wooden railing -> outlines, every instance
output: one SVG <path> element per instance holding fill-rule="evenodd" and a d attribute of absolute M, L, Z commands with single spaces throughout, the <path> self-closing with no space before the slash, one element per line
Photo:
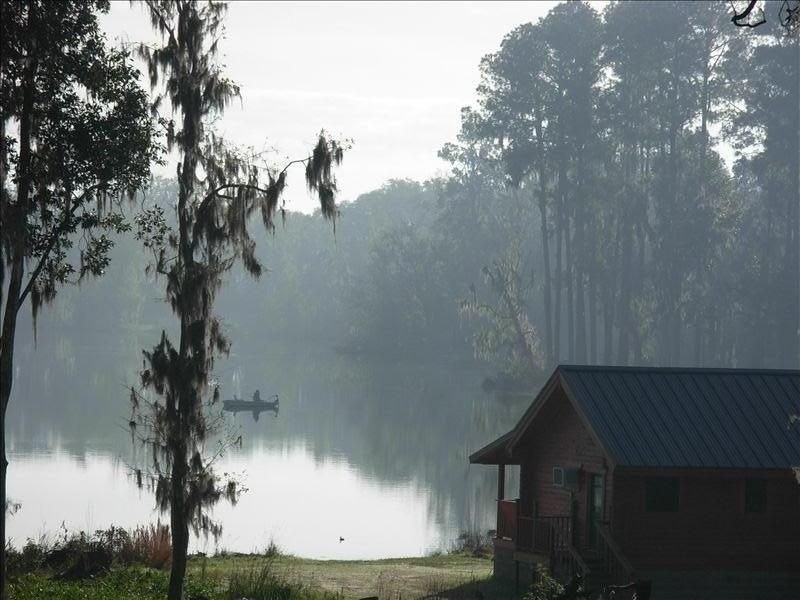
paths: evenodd
<path fill-rule="evenodd" d="M 568 516 L 533 516 L 517 515 L 515 535 L 510 538 L 515 540 L 518 549 L 526 551 L 549 555 L 555 549 L 563 549 L 572 544 L 572 519 Z M 498 521 L 505 522 L 506 518 L 501 511 Z M 500 511 L 507 510 L 505 506 L 501 506 Z"/>
<path fill-rule="evenodd" d="M 554 550 L 563 550 L 572 544 L 573 535 L 572 524 L 572 519 L 568 516 L 540 516 L 535 519 L 534 528 L 534 542 L 533 546 L 536 551 L 543 553 L 550 553 Z"/>
<path fill-rule="evenodd" d="M 525 552 L 536 553 L 548 558 L 551 574 L 561 581 L 568 581 L 577 575 L 585 576 L 590 572 L 590 568 L 578 552 L 573 543 L 575 533 L 573 529 L 574 520 L 568 515 L 543 516 L 519 515 L 519 500 L 499 500 L 497 518 L 497 538 L 514 540 L 516 549 Z"/>
<path fill-rule="evenodd" d="M 562 582 L 568 582 L 578 575 L 585 577 L 590 573 L 590 569 L 588 565 L 571 542 L 566 547 L 554 549 L 551 555 L 550 564 L 550 572 L 556 579 Z"/>
<path fill-rule="evenodd" d="M 609 574 L 615 583 L 622 583 L 626 584 L 634 580 L 634 571 L 632 566 L 623 554 L 621 549 L 615 541 L 606 523 L 601 522 L 597 522 L 598 540 L 598 551 L 605 572 Z"/>
<path fill-rule="evenodd" d="M 529 552 L 534 550 L 535 538 L 535 519 L 531 516 L 524 516 L 520 515 L 518 518 L 516 545 L 517 549 Z"/>
<path fill-rule="evenodd" d="M 517 518 L 518 504 L 516 500 L 498 500 L 498 507 L 497 537 L 512 540 L 517 539 Z"/>
<path fill-rule="evenodd" d="M 528 516 L 519 514 L 519 500 L 498 500 L 497 537 L 514 541 L 516 549 L 549 557 L 550 569 L 554 577 L 562 581 L 568 581 L 577 575 L 587 576 L 591 569 L 574 546 L 575 532 L 573 528 L 574 520 L 568 515 L 546 516 Z M 626 584 L 633 581 L 635 574 L 633 568 L 614 539 L 606 522 L 597 522 L 598 541 L 597 548 L 601 571 L 608 574 L 615 584 Z"/>

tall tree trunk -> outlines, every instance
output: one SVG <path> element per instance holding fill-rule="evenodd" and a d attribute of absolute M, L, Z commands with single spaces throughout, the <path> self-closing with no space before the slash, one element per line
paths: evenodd
<path fill-rule="evenodd" d="M 544 267 L 544 286 L 543 290 L 544 300 L 545 322 L 545 341 L 547 362 L 549 366 L 554 365 L 552 321 L 552 307 L 551 300 L 552 296 L 548 222 L 547 218 L 546 185 L 544 177 L 544 173 L 540 171 L 540 194 L 539 205 L 541 228 L 542 247 Z"/>
<path fill-rule="evenodd" d="M 608 365 L 614 364 L 614 349 L 613 345 L 614 327 L 615 301 L 613 291 L 615 287 L 613 278 L 615 273 L 612 269 L 608 269 L 602 280 L 603 327 L 603 362 Z"/>
<path fill-rule="evenodd" d="M 638 223 L 635 229 L 636 238 L 638 242 L 637 247 L 637 260 L 636 269 L 634 269 L 634 279 L 635 285 L 633 294 L 633 298 L 638 299 L 642 299 L 644 292 L 645 262 L 646 248 L 646 236 L 642 224 Z M 641 364 L 643 357 L 643 346 L 642 333 L 639 320 L 631 308 L 630 317 L 630 334 L 632 354 L 634 364 Z"/>
<path fill-rule="evenodd" d="M 597 360 L 597 308 L 596 297 L 597 293 L 595 268 L 590 268 L 588 274 L 588 289 L 589 335 L 588 360 L 589 364 L 596 364 Z"/>
<path fill-rule="evenodd" d="M 198 158 L 197 147 L 199 143 L 202 124 L 196 107 L 200 107 L 199 90 L 193 90 L 195 98 L 189 98 L 184 104 L 183 133 L 185 137 L 184 155 L 179 175 L 178 222 L 178 258 L 183 279 L 179 283 L 179 311 L 181 324 L 179 353 L 181 358 L 181 388 L 178 392 L 177 416 L 170 420 L 176 424 L 173 434 L 172 450 L 173 454 L 171 506 L 172 547 L 173 551 L 168 600 L 181 600 L 184 582 L 188 551 L 188 528 L 194 507 L 187 505 L 187 494 L 188 452 L 185 441 L 191 437 L 186 431 L 195 398 L 194 379 L 190 374 L 195 368 L 203 349 L 194 347 L 196 343 L 204 344 L 205 340 L 198 340 L 191 332 L 196 317 L 194 307 L 197 301 L 193 298 L 192 279 L 196 277 L 190 233 L 189 204 L 193 198 Z M 196 60 L 197 53 L 189 51 L 189 56 Z"/>
<path fill-rule="evenodd" d="M 566 338 L 567 348 L 567 358 L 569 362 L 574 362 L 574 319 L 573 272 L 571 210 L 569 201 L 568 180 L 568 165 L 569 157 L 565 141 L 565 131 L 564 116 L 559 113 L 559 140 L 558 187 L 560 207 L 560 218 L 564 247 L 565 258 L 562 285 L 566 283 L 566 316 L 567 334 Z"/>
<path fill-rule="evenodd" d="M 575 330 L 575 359 L 580 363 L 586 363 L 586 324 L 585 291 L 586 239 L 586 212 L 583 208 L 587 205 L 584 181 L 584 172 L 585 154 L 582 148 L 577 163 L 578 183 L 576 197 L 578 198 L 575 209 L 575 290 L 576 297 L 575 314 L 576 325 Z"/>
<path fill-rule="evenodd" d="M 562 252 L 563 218 L 562 219 L 563 209 L 560 192 L 556 198 L 557 212 L 555 217 L 556 221 L 556 248 L 554 285 L 555 289 L 554 324 L 554 356 L 556 365 L 561 359 L 560 343 L 561 339 L 561 303 L 562 281 Z"/>
<path fill-rule="evenodd" d="M 188 519 L 185 495 L 186 466 L 186 445 L 178 444 L 173 450 L 173 463 L 171 473 L 171 513 L 170 517 L 172 549 L 172 558 L 168 592 L 168 600 L 181 600 L 183 595 L 183 588 L 188 552 Z"/>
<path fill-rule="evenodd" d="M 539 198 L 538 203 L 540 215 L 541 238 L 544 267 L 544 290 L 543 288 L 545 319 L 545 355 L 548 366 L 555 364 L 554 352 L 552 318 L 552 291 L 549 234 L 547 200 L 547 177 L 545 159 L 542 119 L 537 118 L 535 128 L 539 152 L 538 165 Z"/>
<path fill-rule="evenodd" d="M 704 62 L 701 107 L 701 136 L 699 180 L 699 205 L 704 208 L 707 203 L 707 171 L 709 134 L 708 127 L 711 100 L 709 91 L 710 85 L 711 67 L 709 63 L 711 52 L 710 48 L 707 51 L 710 57 Z M 693 366 L 706 366 L 709 361 L 708 337 L 712 327 L 713 311 L 704 309 L 700 307 L 695 307 L 695 322 L 694 361 Z M 709 298 L 702 299 L 704 303 L 711 303 L 713 299 Z M 701 302 L 701 298 L 696 298 L 695 303 Z M 708 296 L 713 296 L 713 291 Z"/>
<path fill-rule="evenodd" d="M 576 253 L 578 256 L 575 267 L 575 346 L 575 360 L 580 363 L 586 363 L 586 333 L 585 280 L 580 249 L 581 245 L 582 230 L 576 222 L 576 246 L 578 246 Z"/>
<path fill-rule="evenodd" d="M 12 227 L 11 269 L 5 307 L 0 345 L 0 451 L 0 484 L 2 499 L 0 526 L 0 598 L 6 598 L 6 548 L 7 460 L 5 444 L 6 416 L 12 390 L 14 367 L 13 361 L 17 318 L 20 306 L 27 243 L 26 218 L 31 182 L 31 149 L 33 133 L 33 113 L 35 90 L 35 75 L 38 65 L 36 30 L 36 3 L 29 3 L 27 52 L 29 58 L 23 78 L 23 102 L 20 120 L 18 179 L 16 203 L 4 217 L 6 227 Z"/>
<path fill-rule="evenodd" d="M 565 254 L 566 272 L 565 276 L 567 288 L 566 290 L 567 300 L 567 305 L 566 309 L 567 317 L 567 354 L 569 362 L 574 362 L 575 357 L 574 296 L 573 276 L 574 268 L 574 259 L 572 249 L 572 230 L 570 212 L 568 208 L 565 212 Z"/>
<path fill-rule="evenodd" d="M 617 365 L 628 365 L 630 349 L 631 323 L 632 264 L 633 240 L 631 207 L 627 206 L 631 188 L 630 179 L 632 175 L 630 165 L 630 157 L 626 156 L 623 168 L 624 185 L 622 191 L 621 213 L 619 217 L 621 221 L 620 276 L 619 310 L 617 319 L 618 327 Z"/>
<path fill-rule="evenodd" d="M 2 491 L 2 515 L 0 515 L 0 533 L 2 537 L 2 546 L 0 552 L 0 598 L 5 598 L 6 576 L 6 555 L 5 551 L 6 537 L 7 492 L 6 488 L 8 463 L 6 453 L 5 440 L 7 407 L 10 399 L 13 381 L 13 357 L 16 325 L 19 306 L 18 301 L 22 289 L 24 253 L 20 251 L 20 245 L 19 241 L 15 246 L 13 253 L 9 285 L 3 320 L 2 337 L 0 344 L 0 420 L 0 448 L 2 455 L 0 462 L 0 487 Z"/>

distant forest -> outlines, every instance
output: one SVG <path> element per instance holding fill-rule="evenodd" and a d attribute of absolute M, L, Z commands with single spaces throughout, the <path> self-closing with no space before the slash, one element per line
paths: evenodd
<path fill-rule="evenodd" d="M 260 282 L 235 273 L 221 294 L 218 308 L 237 351 L 250 352 L 270 344 L 311 344 L 362 357 L 472 365 L 477 358 L 513 379 L 540 375 L 558 362 L 746 367 L 800 367 L 800 46 L 776 25 L 744 30 L 733 26 L 723 5 L 710 2 L 625 2 L 610 4 L 602 15 L 580 2 L 559 4 L 541 21 L 516 28 L 481 63 L 477 105 L 463 109 L 459 139 L 443 145 L 440 155 L 452 165 L 450 177 L 425 182 L 395 181 L 341 206 L 335 229 L 319 215 L 288 214 L 273 236 L 258 239 L 258 251 L 269 270 Z M 95 294 L 65 293 L 48 316 L 47 336 L 77 325 L 88 337 L 110 330 L 131 338 L 124 343 L 140 349 L 167 317 L 145 267 L 149 259 L 133 238 L 120 239 L 107 277 L 90 284 Z M 146 202 L 172 197 L 170 181 L 155 181 Z"/>

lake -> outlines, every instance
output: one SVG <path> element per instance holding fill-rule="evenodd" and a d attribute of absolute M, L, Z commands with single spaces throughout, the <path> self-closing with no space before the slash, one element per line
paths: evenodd
<path fill-rule="evenodd" d="M 496 468 L 468 465 L 468 455 L 512 426 L 524 407 L 522 402 L 503 402 L 481 391 L 482 372 L 464 367 L 370 362 L 323 351 L 263 351 L 246 347 L 218 364 L 216 371 L 223 398 L 248 397 L 258 388 L 263 399 L 277 393 L 281 400 L 279 414 L 262 413 L 256 422 L 250 412 L 228 416 L 230 431 L 243 434 L 243 447 L 230 450 L 218 465 L 218 471 L 238 474 L 247 489 L 236 506 L 219 503 L 212 516 L 224 525 L 220 540 L 193 538 L 191 550 L 252 552 L 265 549 L 272 539 L 285 552 L 312 558 L 365 559 L 420 555 L 448 548 L 461 531 L 493 529 L 495 520 Z M 137 339 L 96 341 L 84 346 L 73 337 L 53 335 L 48 341 L 22 346 L 8 419 L 9 498 L 21 506 L 8 520 L 8 535 L 17 547 L 28 538 L 58 535 L 60 530 L 94 530 L 116 525 L 127 527 L 169 518 L 155 511 L 152 493 L 137 488 L 130 475 L 132 465 L 143 459 L 143 449 L 133 444 L 126 426 L 130 413 L 126 386 L 135 381 Z M 515 482 L 510 483 L 507 494 L 514 494 Z"/>

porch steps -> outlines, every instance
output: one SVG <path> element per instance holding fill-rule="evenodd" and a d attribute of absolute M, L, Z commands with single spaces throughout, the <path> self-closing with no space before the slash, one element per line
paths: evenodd
<path fill-rule="evenodd" d="M 622 582 L 614 581 L 610 574 L 605 569 L 601 560 L 583 557 L 589 569 L 589 573 L 584 579 L 584 589 L 592 592 L 592 598 L 597 598 L 604 587 L 608 585 L 623 583 Z M 623 598 L 618 598 L 617 600 L 626 600 Z"/>

